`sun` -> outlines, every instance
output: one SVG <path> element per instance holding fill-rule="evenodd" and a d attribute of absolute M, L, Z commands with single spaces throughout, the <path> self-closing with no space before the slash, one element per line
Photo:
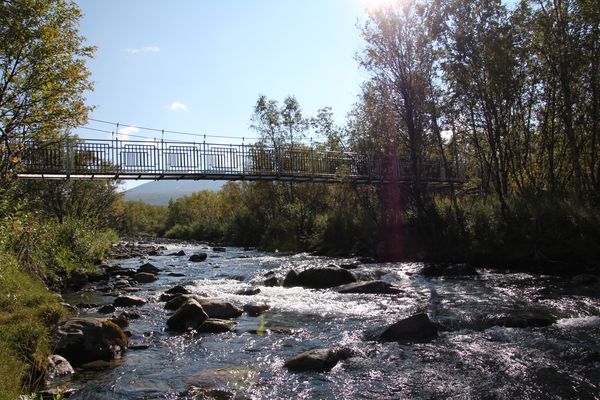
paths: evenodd
<path fill-rule="evenodd" d="M 364 5 L 370 13 L 371 12 L 376 11 L 384 8 L 388 8 L 401 3 L 403 1 L 401 0 L 362 0 L 362 1 Z"/>

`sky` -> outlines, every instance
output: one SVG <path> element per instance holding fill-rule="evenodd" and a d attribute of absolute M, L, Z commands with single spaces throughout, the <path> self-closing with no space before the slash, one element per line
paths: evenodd
<path fill-rule="evenodd" d="M 120 136 L 128 134 L 161 138 L 161 134 L 123 126 L 129 125 L 210 135 L 252 138 L 258 136 L 249 127 L 253 107 L 260 93 L 281 102 L 287 95 L 296 95 L 305 115 L 314 115 L 319 108 L 331 106 L 337 122 L 341 125 L 355 100 L 366 73 L 359 68 L 355 56 L 363 47 L 358 24 L 365 19 L 368 0 L 223 0 L 217 1 L 181 0 L 168 2 L 155 0 L 77 0 L 84 14 L 80 24 L 80 31 L 89 44 L 97 46 L 95 58 L 88 63 L 95 90 L 87 94 L 87 103 L 95 108 L 90 117 L 98 120 L 119 123 Z M 84 137 L 105 138 L 112 135 L 80 129 L 75 132 Z M 90 121 L 88 127 L 115 132 L 117 126 Z M 165 134 L 164 139 L 201 140 L 193 137 Z M 206 141 L 223 142 L 228 140 L 207 137 Z"/>

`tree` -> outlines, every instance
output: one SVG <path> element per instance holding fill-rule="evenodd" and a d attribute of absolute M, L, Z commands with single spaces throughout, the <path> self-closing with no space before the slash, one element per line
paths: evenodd
<path fill-rule="evenodd" d="M 93 89 L 85 62 L 93 56 L 95 48 L 84 44 L 85 40 L 79 33 L 78 24 L 82 14 L 76 4 L 68 0 L 5 0 L 0 2 L 0 185 L 7 186 L 10 174 L 24 157 L 23 148 L 18 145 L 19 141 L 55 138 L 61 133 L 86 122 L 87 115 L 91 108 L 85 104 L 84 91 Z"/>

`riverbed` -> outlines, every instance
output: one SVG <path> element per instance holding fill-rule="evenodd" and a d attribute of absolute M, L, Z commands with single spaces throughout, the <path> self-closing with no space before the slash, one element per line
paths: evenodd
<path fill-rule="evenodd" d="M 183 250 L 188 256 L 158 256 L 112 261 L 124 268 L 135 268 L 148 261 L 161 270 L 158 281 L 138 285 L 139 291 L 132 293 L 149 301 L 141 307 L 116 308 L 115 316 L 124 311 L 135 311 L 141 318 L 129 320 L 130 344 L 143 344 L 139 350 L 130 349 L 122 360 L 80 368 L 63 386 L 77 389 L 71 399 L 288 399 L 403 399 L 407 398 L 514 399 L 600 398 L 600 302 L 594 294 L 574 288 L 569 279 L 523 273 L 501 273 L 479 268 L 479 276 L 458 278 L 425 278 L 418 273 L 424 265 L 417 263 L 379 263 L 361 264 L 352 271 L 359 280 L 383 280 L 400 289 L 398 294 L 342 294 L 330 289 L 312 289 L 263 286 L 267 274 L 283 277 L 291 269 L 349 263 L 354 260 L 329 258 L 302 254 L 284 256 L 229 247 L 224 252 L 198 245 L 170 244 L 164 254 Z M 270 309 L 258 317 L 245 314 L 237 318 L 234 330 L 224 333 L 176 333 L 166 330 L 166 321 L 171 314 L 159 300 L 161 294 L 176 284 L 202 296 L 228 301 L 240 307 L 249 302 L 269 304 Z M 376 327 L 388 325 L 417 313 L 427 313 L 430 319 L 442 327 L 438 338 L 426 343 L 383 343 L 366 340 L 365 333 Z M 344 347 L 352 350 L 352 357 L 341 362 L 329 372 L 289 372 L 283 365 L 286 358 L 310 349 Z M 547 326 L 509 327 L 490 325 L 490 316 L 512 315 L 519 312 L 550 314 L 557 321 Z M 100 291 L 100 283 L 65 297 L 68 302 L 96 305 L 79 311 L 82 316 L 104 316 L 97 313 L 98 306 L 112 303 L 115 297 Z M 187 257 L 195 252 L 207 252 L 208 260 L 196 263 L 189 262 Z M 250 296 L 235 293 L 249 287 L 259 287 L 260 293 Z"/>

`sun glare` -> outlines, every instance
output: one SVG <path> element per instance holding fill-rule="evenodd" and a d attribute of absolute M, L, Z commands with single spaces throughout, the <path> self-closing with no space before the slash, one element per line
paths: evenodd
<path fill-rule="evenodd" d="M 402 0 L 362 0 L 368 12 L 372 12 L 385 8 L 391 7 L 391 6 L 399 4 Z"/>

